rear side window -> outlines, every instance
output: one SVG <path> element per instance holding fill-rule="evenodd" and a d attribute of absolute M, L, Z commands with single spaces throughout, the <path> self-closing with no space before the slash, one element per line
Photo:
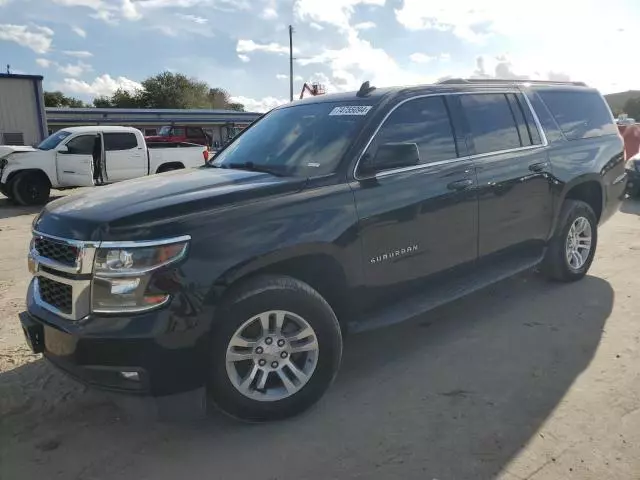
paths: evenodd
<path fill-rule="evenodd" d="M 401 105 L 391 113 L 377 134 L 374 148 L 380 145 L 388 143 L 415 143 L 418 147 L 421 164 L 453 159 L 457 158 L 456 146 L 451 122 L 444 98 L 440 96 L 433 96 L 411 100 Z"/>
<path fill-rule="evenodd" d="M 517 148 L 523 146 L 520 139 L 521 135 L 519 131 L 510 106 L 505 95 L 506 94 L 470 94 L 461 96 L 461 102 L 468 124 L 473 143 L 475 147 L 475 154 L 481 154 Z"/>
<path fill-rule="evenodd" d="M 607 135 L 614 135 L 618 133 L 610 112 L 609 108 L 599 94 L 594 91 L 548 91 L 542 90 L 537 92 L 544 102 L 568 140 L 574 140 Z"/>
<path fill-rule="evenodd" d="M 105 150 L 108 151 L 129 150 L 137 147 L 138 145 L 137 139 L 134 133 L 103 133 L 104 139 Z"/>

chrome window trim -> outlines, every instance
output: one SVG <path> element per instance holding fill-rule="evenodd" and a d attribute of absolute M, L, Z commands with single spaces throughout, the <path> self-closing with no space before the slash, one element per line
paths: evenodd
<path fill-rule="evenodd" d="M 485 90 L 480 90 L 461 92 L 445 92 L 419 95 L 403 100 L 393 107 L 384 117 L 376 128 L 358 157 L 353 172 L 353 178 L 357 181 L 368 180 L 357 175 L 360 162 L 365 153 L 386 121 L 393 112 L 402 105 L 413 100 L 437 96 L 454 96 L 476 94 L 506 94 L 510 93 L 522 95 L 533 117 L 535 125 L 538 130 L 541 140 L 541 144 L 527 146 L 510 149 L 460 157 L 412 166 L 386 170 L 378 173 L 373 178 L 380 178 L 400 173 L 453 163 L 460 161 L 466 161 L 496 155 L 544 148 L 548 146 L 548 141 L 537 114 L 525 92 L 516 87 Z"/>
<path fill-rule="evenodd" d="M 168 245 L 170 244 L 186 242 L 191 240 L 191 235 L 183 235 L 181 236 L 164 239 L 133 241 L 104 241 L 99 243 L 98 248 L 104 249 L 105 248 L 140 248 L 157 246 Z"/>

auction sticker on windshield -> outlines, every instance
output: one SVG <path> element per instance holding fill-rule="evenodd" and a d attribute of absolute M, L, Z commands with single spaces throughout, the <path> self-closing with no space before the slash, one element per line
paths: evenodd
<path fill-rule="evenodd" d="M 335 107 L 329 114 L 330 116 L 347 115 L 354 115 L 361 116 L 365 115 L 369 112 L 372 107 L 370 106 L 341 106 L 339 107 Z"/>

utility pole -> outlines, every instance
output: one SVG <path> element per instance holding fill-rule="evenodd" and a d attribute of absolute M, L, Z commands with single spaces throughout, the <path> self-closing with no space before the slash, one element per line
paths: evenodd
<path fill-rule="evenodd" d="M 290 74 L 289 78 L 290 88 L 290 101 L 293 102 L 293 39 L 292 41 L 293 33 L 293 26 L 289 24 L 289 44 L 290 56 L 289 60 Z"/>

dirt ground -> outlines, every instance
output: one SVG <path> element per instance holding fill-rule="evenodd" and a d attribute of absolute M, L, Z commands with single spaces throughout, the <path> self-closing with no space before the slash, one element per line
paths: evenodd
<path fill-rule="evenodd" d="M 627 201 L 620 212 L 601 229 L 597 257 L 589 276 L 576 284 L 550 284 L 530 272 L 404 324 L 351 337 L 346 345 L 342 369 L 334 386 L 316 408 L 293 420 L 265 425 L 242 425 L 215 413 L 200 422 L 158 422 L 144 415 L 136 416 L 114 405 L 110 396 L 77 385 L 28 351 L 17 322 L 28 280 L 26 256 L 31 221 L 36 210 L 13 207 L 0 198 L 0 470 L 0 479 L 172 479 L 181 478 L 281 480 L 290 479 L 517 479 L 640 479 L 640 202 Z"/>

